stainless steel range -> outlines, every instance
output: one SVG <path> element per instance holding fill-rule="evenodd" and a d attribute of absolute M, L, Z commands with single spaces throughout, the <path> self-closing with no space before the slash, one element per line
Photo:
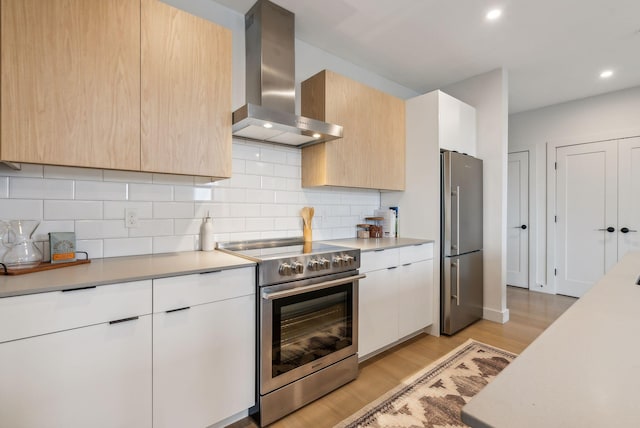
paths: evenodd
<path fill-rule="evenodd" d="M 251 241 L 222 243 L 217 246 L 221 250 L 257 262 L 257 311 L 257 405 L 250 411 L 261 426 L 267 425 L 356 378 L 358 371 L 357 353 L 358 337 L 358 281 L 365 276 L 359 274 L 360 250 L 318 243 L 304 243 L 301 238 L 266 241 Z"/>

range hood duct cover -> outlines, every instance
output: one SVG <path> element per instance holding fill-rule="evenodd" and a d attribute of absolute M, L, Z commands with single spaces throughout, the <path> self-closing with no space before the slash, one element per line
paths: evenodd
<path fill-rule="evenodd" d="M 259 141 L 296 146 L 305 146 L 333 140 L 342 137 L 342 127 L 295 114 L 295 67 L 294 14 L 287 10 L 267 0 L 258 0 L 245 16 L 246 60 L 246 98 L 247 104 L 233 113 L 233 136 Z"/>

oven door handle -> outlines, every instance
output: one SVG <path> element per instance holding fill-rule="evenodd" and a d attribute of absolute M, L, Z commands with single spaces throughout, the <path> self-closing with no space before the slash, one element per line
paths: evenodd
<path fill-rule="evenodd" d="M 324 282 L 313 285 L 293 288 L 291 289 L 274 292 L 262 291 L 262 298 L 266 300 L 273 300 L 305 293 L 312 291 L 321 290 L 365 278 L 365 273 L 344 278 Z"/>

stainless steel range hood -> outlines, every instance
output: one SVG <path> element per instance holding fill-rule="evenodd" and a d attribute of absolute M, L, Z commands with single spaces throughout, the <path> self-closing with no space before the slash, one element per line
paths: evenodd
<path fill-rule="evenodd" d="M 342 138 L 342 126 L 327 123 L 295 114 L 295 57 L 294 34 L 294 14 L 267 0 L 259 0 L 245 15 L 246 59 L 246 99 L 248 103 L 233 113 L 233 135 L 241 138 L 300 147 Z"/>

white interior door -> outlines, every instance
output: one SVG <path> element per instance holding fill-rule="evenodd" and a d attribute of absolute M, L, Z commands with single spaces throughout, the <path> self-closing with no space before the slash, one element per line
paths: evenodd
<path fill-rule="evenodd" d="M 507 231 L 507 284 L 525 288 L 529 288 L 529 262 L 529 231 L 528 210 L 529 188 L 529 165 L 528 152 L 522 152 L 510 153 L 508 158 Z"/>
<path fill-rule="evenodd" d="M 640 251 L 640 137 L 620 140 L 618 148 L 619 166 L 618 175 L 619 179 L 618 208 L 618 259 L 621 259 L 628 251 Z"/>
<path fill-rule="evenodd" d="M 557 170 L 556 175 L 556 208 L 557 212 L 556 229 L 556 285 L 558 293 L 577 297 L 581 296 L 617 262 L 617 142 L 610 141 L 561 147 L 556 149 Z"/>

